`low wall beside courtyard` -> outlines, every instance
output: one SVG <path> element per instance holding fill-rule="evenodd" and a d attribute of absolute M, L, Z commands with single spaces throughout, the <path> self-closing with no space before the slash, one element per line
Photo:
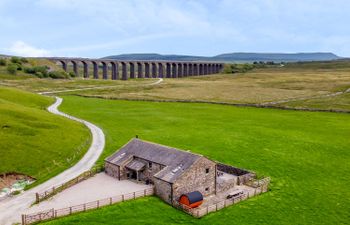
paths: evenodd
<path fill-rule="evenodd" d="M 217 168 L 218 172 L 222 171 L 222 172 L 236 176 L 237 176 L 237 184 L 243 184 L 248 181 L 252 178 L 255 178 L 256 176 L 255 174 L 249 171 L 238 168 L 228 165 L 217 162 Z"/>

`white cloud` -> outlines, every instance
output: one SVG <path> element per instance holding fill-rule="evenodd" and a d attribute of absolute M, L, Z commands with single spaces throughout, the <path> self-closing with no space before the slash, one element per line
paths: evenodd
<path fill-rule="evenodd" d="M 59 10 L 66 13 L 73 13 L 80 18 L 85 18 L 93 27 L 97 24 L 100 29 L 107 29 L 112 30 L 118 33 L 120 37 L 130 37 L 158 34 L 162 32 L 166 34 L 172 33 L 176 36 L 199 36 L 208 35 L 212 36 L 235 35 L 239 33 L 232 27 L 229 28 L 214 18 L 210 18 L 212 14 L 211 9 L 206 7 L 201 1 L 190 1 L 184 0 L 180 1 L 160 0 L 151 1 L 141 0 L 115 1 L 117 0 L 101 0 L 97 1 L 93 0 L 39 0 L 35 3 L 42 8 Z"/>
<path fill-rule="evenodd" d="M 11 54 L 19 56 L 30 57 L 40 57 L 49 56 L 50 54 L 50 52 L 44 49 L 38 48 L 35 47 L 23 42 L 24 41 L 17 41 L 12 44 L 12 45 L 8 50 Z"/>

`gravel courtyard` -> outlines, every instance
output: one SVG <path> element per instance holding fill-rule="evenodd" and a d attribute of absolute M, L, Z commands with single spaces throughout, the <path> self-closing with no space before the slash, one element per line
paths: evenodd
<path fill-rule="evenodd" d="M 53 197 L 39 204 L 35 205 L 26 210 L 25 213 L 32 213 L 45 210 L 52 209 L 52 208 L 57 209 L 68 207 L 102 199 L 143 190 L 152 186 L 148 185 L 138 184 L 132 181 L 124 180 L 120 181 L 103 173 L 99 173 L 93 177 L 81 182 L 59 193 Z"/>

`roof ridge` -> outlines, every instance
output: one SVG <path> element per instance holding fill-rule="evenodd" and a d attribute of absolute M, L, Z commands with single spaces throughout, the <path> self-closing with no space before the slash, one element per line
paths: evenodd
<path fill-rule="evenodd" d="M 157 143 L 146 140 L 141 139 L 137 138 L 132 138 L 128 143 L 132 141 L 132 140 L 136 140 L 147 143 L 155 145 L 162 147 L 169 148 L 179 151 L 202 157 L 204 157 L 204 156 L 198 153 L 195 153 L 190 150 L 179 149 L 179 148 L 169 146 L 162 144 Z"/>

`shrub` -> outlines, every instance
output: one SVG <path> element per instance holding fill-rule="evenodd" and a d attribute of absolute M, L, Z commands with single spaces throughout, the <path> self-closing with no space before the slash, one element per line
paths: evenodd
<path fill-rule="evenodd" d="M 18 64 L 22 64 L 22 62 L 20 58 L 18 57 L 14 57 L 16 56 L 12 57 L 11 57 L 10 61 L 12 62 L 10 63 Z"/>
<path fill-rule="evenodd" d="M 76 74 L 73 72 L 69 72 L 69 76 L 72 77 L 76 77 Z"/>
<path fill-rule="evenodd" d="M 17 70 L 19 71 L 23 70 L 23 68 L 22 64 L 15 63 L 16 67 L 17 65 Z"/>
<path fill-rule="evenodd" d="M 0 58 L 0 66 L 6 66 L 7 62 L 7 60 L 3 58 Z"/>
<path fill-rule="evenodd" d="M 223 73 L 232 73 L 232 65 L 234 64 L 225 64 L 223 69 Z"/>
<path fill-rule="evenodd" d="M 24 67 L 24 71 L 25 73 L 34 74 L 41 78 L 44 77 L 48 77 L 48 67 L 46 66 L 36 66 L 32 67 Z"/>
<path fill-rule="evenodd" d="M 255 66 L 251 64 L 243 64 L 243 65 L 240 72 L 243 72 L 244 73 L 249 71 L 255 68 Z"/>
<path fill-rule="evenodd" d="M 14 195 L 17 195 L 21 193 L 21 191 L 17 190 L 15 191 L 14 191 L 10 194 Z"/>
<path fill-rule="evenodd" d="M 69 77 L 68 73 L 60 71 L 51 71 L 53 72 L 49 72 L 48 75 L 50 77 L 54 79 L 65 79 Z"/>
<path fill-rule="evenodd" d="M 43 73 L 41 72 L 35 72 L 35 76 L 37 76 L 39 78 L 44 78 L 45 77 Z"/>
<path fill-rule="evenodd" d="M 7 65 L 7 71 L 11 74 L 16 74 L 18 69 L 18 68 L 17 64 L 11 63 Z"/>
<path fill-rule="evenodd" d="M 33 67 L 24 67 L 23 70 L 25 73 L 31 74 L 35 74 L 36 71 L 35 70 Z"/>
<path fill-rule="evenodd" d="M 28 63 L 28 59 L 26 58 L 20 58 L 21 62 L 24 63 Z"/>
<path fill-rule="evenodd" d="M 244 73 L 249 71 L 257 67 L 256 64 L 225 64 L 223 72 L 226 73 Z"/>

